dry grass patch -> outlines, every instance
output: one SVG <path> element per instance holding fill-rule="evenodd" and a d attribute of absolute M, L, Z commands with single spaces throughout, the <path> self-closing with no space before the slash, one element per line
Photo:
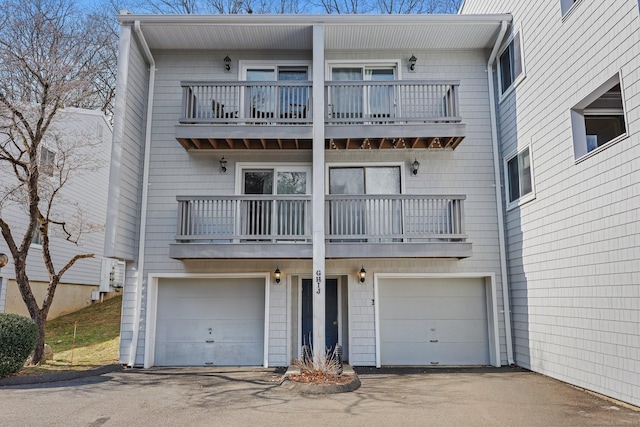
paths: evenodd
<path fill-rule="evenodd" d="M 38 366 L 25 367 L 18 375 L 37 375 L 49 373 L 53 371 L 59 372 L 66 371 L 84 370 L 118 362 L 118 353 L 122 296 L 117 296 L 101 303 L 92 305 L 76 312 L 48 321 L 46 327 L 46 342 L 51 346 L 54 353 L 54 359 L 45 362 Z M 75 329 L 75 343 L 74 340 L 74 327 Z"/>

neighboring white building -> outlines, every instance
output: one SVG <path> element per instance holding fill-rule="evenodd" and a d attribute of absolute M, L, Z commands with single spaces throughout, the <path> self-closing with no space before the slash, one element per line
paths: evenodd
<path fill-rule="evenodd" d="M 121 35 L 105 255 L 127 261 L 121 332 L 120 362 L 133 366 L 220 365 L 288 366 L 310 339 L 320 348 L 341 344 L 351 365 L 510 365 L 513 361 L 501 215 L 500 164 L 491 113 L 493 90 L 486 69 L 512 19 L 510 15 L 346 16 L 159 16 L 120 14 Z"/>
<path fill-rule="evenodd" d="M 83 210 L 83 220 L 98 227 L 97 231 L 83 234 L 77 246 L 59 236 L 51 234 L 51 251 L 54 264 L 58 270 L 77 253 L 94 253 L 96 257 L 80 260 L 66 272 L 56 290 L 55 298 L 49 313 L 49 319 L 77 310 L 91 304 L 93 300 L 101 297 L 100 293 L 113 292 L 109 285 L 110 265 L 115 263 L 110 260 L 103 260 L 104 234 L 109 176 L 109 163 L 111 152 L 112 128 L 103 112 L 74 108 L 67 108 L 59 112 L 51 129 L 50 135 L 56 134 L 68 144 L 84 139 L 90 139 L 90 159 L 103 165 L 94 171 L 79 170 L 72 174 L 68 183 L 64 186 L 56 208 L 68 215 L 75 215 L 77 211 L 76 203 Z M 11 256 L 4 239 L 0 237 L 0 253 L 8 254 L 9 264 L 0 270 L 0 312 L 16 313 L 29 316 L 17 285 Z M 41 249 L 36 238 L 30 249 L 27 261 L 27 273 L 34 293 L 40 304 L 44 298 L 49 280 L 42 258 Z M 0 214 L 11 225 L 15 236 L 22 238 L 27 224 L 27 216 L 22 206 L 15 204 L 6 204 Z M 53 165 L 60 153 L 56 153 L 56 145 L 51 138 L 41 143 L 40 161 Z M 6 170 L 0 174 L 8 181 L 14 179 L 10 171 Z M 41 174 L 47 174 L 46 169 L 41 168 Z"/>
<path fill-rule="evenodd" d="M 460 12 L 466 14 L 510 12 L 514 19 L 499 55 L 497 71 L 499 132 L 505 184 L 509 279 L 513 317 L 515 359 L 516 365 L 640 406 L 640 22 L 639 5 L 636 0 L 587 1 L 557 0 L 538 2 L 499 0 L 466 0 Z"/>

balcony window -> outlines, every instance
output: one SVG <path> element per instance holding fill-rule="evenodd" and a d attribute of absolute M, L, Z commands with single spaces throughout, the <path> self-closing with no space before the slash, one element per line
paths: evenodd
<path fill-rule="evenodd" d="M 618 74 L 610 79 L 571 109 L 572 127 L 575 157 L 578 159 L 590 153 L 599 151 L 620 140 L 627 134 L 627 127 L 624 106 L 623 92 Z"/>
<path fill-rule="evenodd" d="M 379 118 L 392 117 L 395 113 L 395 97 L 394 86 L 373 83 L 365 85 L 359 83 L 352 86 L 335 87 L 329 93 L 329 101 L 330 113 L 333 118 L 355 118 L 370 117 Z M 396 80 L 396 66 L 379 65 L 363 66 L 340 66 L 331 67 L 331 80 L 343 82 L 383 82 Z"/>
<path fill-rule="evenodd" d="M 276 86 L 257 83 L 249 88 L 250 92 L 245 109 L 245 117 L 268 119 L 278 118 L 306 118 L 308 109 L 309 89 L 303 86 Z M 308 81 L 308 66 L 294 66 L 260 65 L 261 66 L 250 67 L 245 70 L 245 77 L 247 82 L 296 81 Z"/>

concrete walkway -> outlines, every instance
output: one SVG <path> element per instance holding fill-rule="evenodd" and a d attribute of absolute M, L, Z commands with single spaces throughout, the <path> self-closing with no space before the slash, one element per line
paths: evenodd
<path fill-rule="evenodd" d="M 279 385 L 282 372 L 269 369 L 226 368 L 190 368 L 176 369 L 128 370 L 63 382 L 0 387 L 0 425 L 15 426 L 282 426 L 575 426 L 640 426 L 640 413 L 538 374 L 515 369 L 443 370 L 381 372 L 374 370 L 359 373 L 362 386 L 354 392 L 328 395 L 302 395 Z"/>

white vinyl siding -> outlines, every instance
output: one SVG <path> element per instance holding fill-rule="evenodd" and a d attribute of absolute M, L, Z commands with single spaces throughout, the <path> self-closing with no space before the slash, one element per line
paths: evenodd
<path fill-rule="evenodd" d="M 290 362 L 287 342 L 290 326 L 287 321 L 289 303 L 286 291 L 290 275 L 309 276 L 307 260 L 259 260 L 249 263 L 244 260 L 190 260 L 185 262 L 168 257 L 168 245 L 175 241 L 177 214 L 176 195 L 236 195 L 238 168 L 248 163 L 252 166 L 260 162 L 266 167 L 289 162 L 296 164 L 310 164 L 311 151 L 241 150 L 225 153 L 228 172 L 221 175 L 219 165 L 220 153 L 188 152 L 175 140 L 175 127 L 181 112 L 181 80 L 230 80 L 223 66 L 211 67 L 211 58 L 224 58 L 226 51 L 211 52 L 164 50 L 153 52 L 157 70 L 155 87 L 147 228 L 145 264 L 143 268 L 127 262 L 126 308 L 123 312 L 123 332 L 121 360 L 127 362 L 133 324 L 135 287 L 138 271 L 144 271 L 142 313 L 136 360 L 138 367 L 143 363 L 145 331 L 146 278 L 148 274 L 165 273 L 182 274 L 195 271 L 206 273 L 273 272 L 277 264 L 283 273 L 283 283 L 270 285 L 269 339 L 268 362 L 270 366 L 287 366 Z M 490 142 L 491 135 L 485 51 L 425 51 L 415 50 L 415 56 L 425 58 L 425 66 L 418 67 L 411 77 L 417 79 L 459 79 L 461 83 L 459 97 L 461 114 L 467 127 L 467 137 L 455 151 L 426 150 L 418 153 L 408 150 L 326 150 L 326 163 L 353 164 L 395 163 L 409 165 L 417 157 L 422 166 L 418 175 L 413 177 L 409 167 L 401 168 L 406 194 L 465 194 L 465 224 L 467 233 L 474 246 L 474 257 L 454 262 L 443 259 L 410 259 L 376 260 L 375 266 L 368 260 L 358 260 L 358 270 L 363 263 L 371 278 L 376 271 L 399 271 L 414 272 L 435 271 L 468 272 L 487 271 L 496 273 L 497 293 L 501 295 L 500 269 L 492 152 Z M 368 279 L 363 285 L 349 282 L 350 348 L 350 364 L 362 366 L 375 366 L 376 358 L 374 308 L 372 304 L 373 280 Z M 267 59 L 281 54 L 283 61 L 304 61 L 310 56 L 307 52 L 244 51 L 240 53 L 229 52 L 229 57 Z M 352 275 L 352 260 L 327 260 L 326 275 Z M 396 56 L 396 52 L 358 52 L 358 59 L 370 63 L 385 61 Z M 499 325 L 501 352 L 497 359 L 503 364 L 507 363 L 504 317 L 500 314 Z M 353 59 L 353 52 L 327 52 L 327 60 L 342 64 Z M 129 145 L 144 144 L 141 135 L 130 138 Z M 504 309 L 500 299 L 498 309 Z"/>
<path fill-rule="evenodd" d="M 536 201 L 506 212 L 509 269 L 516 363 L 520 366 L 635 405 L 640 405 L 640 340 L 638 333 L 640 306 L 638 263 L 640 256 L 640 222 L 638 218 L 638 195 L 640 148 L 640 65 L 638 59 L 639 20 L 637 0 L 582 1 L 571 9 L 567 19 L 561 20 L 559 1 L 529 2 L 514 0 L 465 0 L 465 13 L 511 13 L 526 35 L 526 79 L 518 87 L 517 96 L 509 96 L 499 106 L 499 130 L 502 155 L 506 156 L 516 150 L 519 141 L 530 141 L 535 164 Z M 570 110 L 618 72 L 624 93 L 627 136 L 576 163 Z"/>

